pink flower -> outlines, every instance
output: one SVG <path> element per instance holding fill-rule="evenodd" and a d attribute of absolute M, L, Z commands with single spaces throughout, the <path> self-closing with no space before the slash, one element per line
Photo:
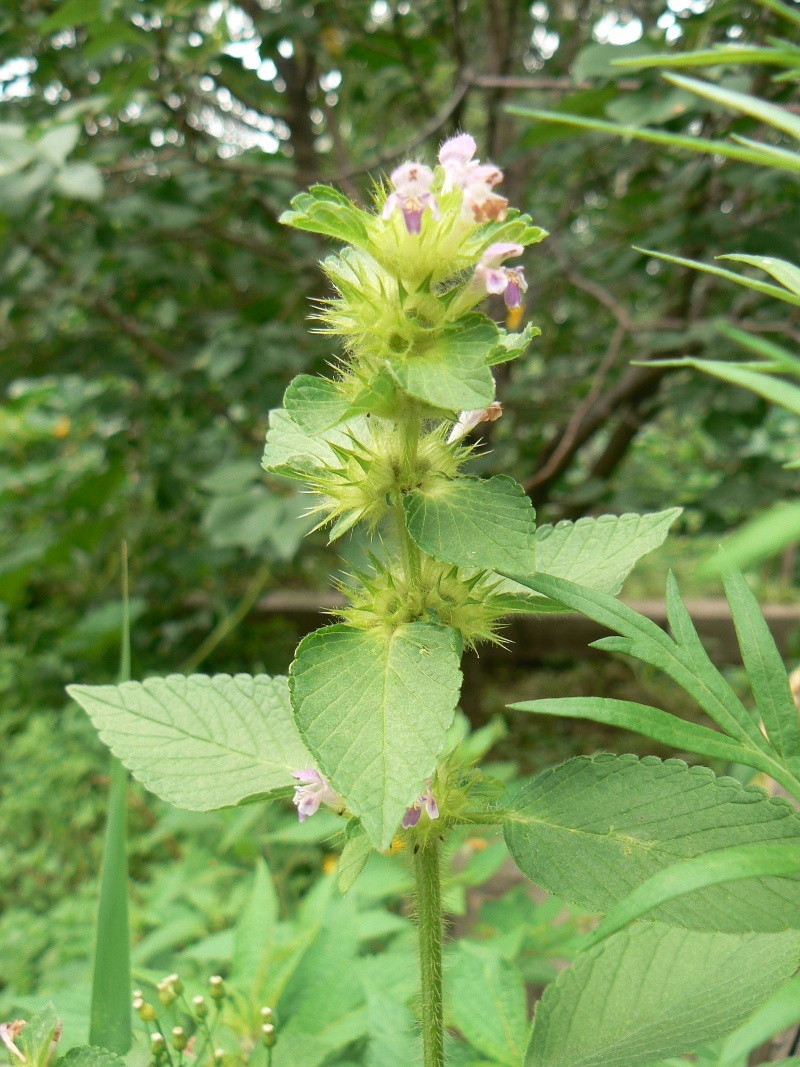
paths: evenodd
<path fill-rule="evenodd" d="M 477 144 L 469 134 L 462 134 L 449 139 L 443 144 L 439 153 L 439 161 L 445 172 L 444 193 L 455 187 L 462 189 L 464 209 L 471 212 L 476 222 L 485 222 L 493 219 L 501 221 L 506 217 L 508 201 L 491 190 L 504 179 L 502 171 L 492 163 L 481 164 L 479 160 L 474 159 Z"/>
<path fill-rule="evenodd" d="M 398 207 L 403 214 L 407 229 L 410 234 L 419 235 L 421 231 L 421 221 L 424 211 L 428 208 L 435 219 L 439 218 L 438 202 L 430 191 L 433 180 L 433 172 L 425 165 L 413 162 L 406 162 L 395 169 L 389 178 L 395 191 L 388 196 L 382 214 L 384 220 L 389 219 Z"/>
<path fill-rule="evenodd" d="M 483 422 L 494 422 L 502 416 L 502 406 L 499 401 L 494 401 L 487 408 L 465 411 L 461 412 L 447 439 L 448 444 L 458 441 L 478 425 Z"/>
<path fill-rule="evenodd" d="M 473 160 L 476 150 L 476 141 L 468 134 L 460 134 L 449 139 L 440 148 L 438 159 L 445 172 L 443 192 L 447 192 L 454 187 L 463 188 L 467 181 L 470 173 L 479 165 L 477 160 Z"/>
<path fill-rule="evenodd" d="M 402 821 L 402 828 L 408 829 L 416 826 L 419 821 L 423 807 L 431 821 L 439 818 L 439 811 L 437 803 L 431 791 L 431 782 L 429 779 L 426 783 L 425 790 L 415 803 L 408 809 Z"/>
<path fill-rule="evenodd" d="M 482 256 L 474 275 L 475 282 L 489 294 L 503 295 L 507 308 L 518 308 L 521 303 L 521 293 L 526 292 L 528 288 L 522 268 L 508 268 L 502 265 L 505 259 L 523 254 L 523 246 L 511 243 L 503 242 L 491 245 Z"/>
<path fill-rule="evenodd" d="M 25 1020 L 18 1019 L 8 1023 L 0 1024 L 0 1040 L 10 1053 L 18 1058 L 23 1064 L 26 1063 L 26 1057 L 20 1050 L 15 1043 L 16 1039 L 22 1031 L 26 1024 Z"/>
<path fill-rule="evenodd" d="M 292 772 L 292 777 L 305 784 L 296 786 L 293 801 L 298 810 L 299 822 L 303 822 L 309 817 L 316 813 L 322 802 L 332 806 L 340 806 L 341 800 L 331 788 L 326 779 L 313 769 L 304 769 Z"/>

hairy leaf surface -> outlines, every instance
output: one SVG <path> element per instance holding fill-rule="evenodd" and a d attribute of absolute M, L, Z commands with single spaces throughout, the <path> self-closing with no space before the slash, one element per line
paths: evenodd
<path fill-rule="evenodd" d="M 203 675 L 174 675 L 137 682 L 98 686 L 72 685 L 68 689 L 69 694 L 86 710 L 105 744 L 148 789 L 177 806 L 191 810 L 212 810 L 287 788 L 294 783 L 290 771 L 314 765 L 293 721 L 286 678 L 278 677 L 221 674 L 211 677 Z"/>
<path fill-rule="evenodd" d="M 526 1067 L 642 1067 L 662 1058 L 684 1054 L 729 1032 L 764 1002 L 783 981 L 790 977 L 800 960 L 800 933 L 735 935 L 682 930 L 659 923 L 644 923 L 627 929 L 581 956 L 549 986 L 537 1008 L 534 1028 L 525 1061 Z"/>
<path fill-rule="evenodd" d="M 688 767 L 682 760 L 609 756 L 579 757 L 542 773 L 521 789 L 514 799 L 505 824 L 506 841 L 516 863 L 527 876 L 552 894 L 589 910 L 608 911 L 653 874 L 679 861 L 728 847 L 759 842 L 800 843 L 800 815 L 784 800 L 769 797 L 756 787 L 745 788 L 731 778 L 716 778 L 707 767 Z M 800 882 L 795 878 L 765 878 L 704 888 L 653 910 L 651 918 L 697 929 L 732 932 L 785 930 L 800 923 Z"/>
<path fill-rule="evenodd" d="M 301 641 L 291 672 L 290 683 L 298 727 L 335 791 L 344 798 L 377 848 L 388 847 L 404 813 L 422 792 L 425 779 L 432 774 L 455 712 L 461 680 L 457 634 L 451 628 L 425 623 L 409 623 L 389 633 L 337 624 L 320 630 Z"/>
<path fill-rule="evenodd" d="M 535 571 L 536 530 L 535 515 L 530 499 L 519 484 L 507 476 L 499 475 L 486 480 L 474 477 L 453 479 L 437 478 L 428 488 L 409 493 L 403 501 L 408 532 L 422 550 L 440 560 L 471 569 L 492 570 L 509 569 L 531 574 Z"/>

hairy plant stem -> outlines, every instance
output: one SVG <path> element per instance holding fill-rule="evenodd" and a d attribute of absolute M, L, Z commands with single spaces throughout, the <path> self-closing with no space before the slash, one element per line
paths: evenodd
<path fill-rule="evenodd" d="M 424 845 L 420 845 L 414 855 L 413 861 L 416 886 L 416 901 L 420 956 L 421 986 L 421 1014 L 424 1054 L 424 1067 L 444 1067 L 444 1039 L 442 981 L 442 913 L 439 839 L 432 834 Z"/>

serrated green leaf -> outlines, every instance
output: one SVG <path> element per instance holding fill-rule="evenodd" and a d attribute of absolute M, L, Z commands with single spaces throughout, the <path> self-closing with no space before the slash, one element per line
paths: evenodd
<path fill-rule="evenodd" d="M 522 332 L 516 333 L 509 333 L 504 330 L 500 330 L 500 339 L 497 345 L 490 355 L 488 361 L 489 366 L 498 365 L 517 358 L 525 352 L 534 338 L 541 335 L 541 330 L 532 324 L 527 324 Z"/>
<path fill-rule="evenodd" d="M 336 426 L 344 420 L 352 402 L 343 394 L 334 382 L 321 377 L 302 374 L 294 378 L 284 394 L 284 407 L 293 421 L 299 426 L 304 433 L 312 436 L 320 434 Z"/>
<path fill-rule="evenodd" d="M 609 911 L 652 875 L 678 861 L 736 845 L 777 841 L 800 846 L 800 817 L 788 802 L 772 800 L 759 790 L 742 786 L 733 779 L 717 779 L 707 767 L 689 767 L 680 760 L 603 756 L 575 758 L 559 767 L 544 772 L 520 790 L 510 806 L 504 830 L 510 852 L 523 873 L 555 896 L 590 910 Z M 772 878 L 752 883 L 738 883 L 701 890 L 664 905 L 652 913 L 652 918 L 695 929 L 731 932 L 783 930 L 796 924 L 800 899 L 800 881 Z"/>
<path fill-rule="evenodd" d="M 528 1037 L 529 1027 L 525 986 L 516 967 L 487 948 L 462 941 L 447 974 L 447 1012 L 449 1020 L 464 1036 L 469 1043 L 494 1062 L 516 1067 L 521 1063 Z"/>
<path fill-rule="evenodd" d="M 536 569 L 536 536 L 535 515 L 530 499 L 519 484 L 504 474 L 484 480 L 474 476 L 451 479 L 440 477 L 431 480 L 424 488 L 408 494 L 402 502 L 409 534 L 422 550 L 437 559 L 463 567 L 484 570 L 507 570 L 531 575 Z"/>
<path fill-rule="evenodd" d="M 756 703 L 771 743 L 784 762 L 796 772 L 800 772 L 800 725 L 797 706 L 792 695 L 783 661 L 755 597 L 740 573 L 732 572 L 724 577 L 725 590 L 733 618 L 745 668 Z"/>
<path fill-rule="evenodd" d="M 339 467 L 340 463 L 335 451 L 335 447 L 352 448 L 354 436 L 357 440 L 367 440 L 370 433 L 370 421 L 364 416 L 356 416 L 345 423 L 318 435 L 307 433 L 295 422 L 286 409 L 272 409 L 269 416 L 269 427 L 261 466 L 269 472 L 300 479 L 321 468 Z M 377 419 L 373 417 L 372 422 L 377 423 Z"/>
<path fill-rule="evenodd" d="M 237 988 L 248 991 L 257 998 L 265 980 L 272 953 L 279 914 L 279 902 L 270 872 L 264 860 L 260 856 L 256 862 L 255 876 L 249 896 L 235 927 L 231 977 Z"/>
<path fill-rule="evenodd" d="M 148 789 L 177 806 L 191 810 L 212 810 L 283 790 L 295 783 L 290 772 L 313 766 L 313 761 L 301 740 L 293 720 L 286 679 L 278 676 L 175 675 L 138 682 L 99 686 L 74 685 L 67 688 L 71 697 L 86 710 L 105 744 Z"/>
<path fill-rule="evenodd" d="M 564 521 L 554 525 L 541 525 L 536 532 L 536 568 L 538 573 L 566 579 L 589 588 L 612 594 L 617 593 L 638 560 L 661 545 L 667 537 L 670 528 L 682 512 L 682 508 L 672 508 L 659 512 L 641 515 L 633 513 L 582 518 L 576 522 Z M 527 588 L 508 578 L 502 585 L 503 592 L 522 594 L 528 598 L 519 602 L 519 611 L 564 610 L 561 606 L 542 597 L 534 597 Z"/>
<path fill-rule="evenodd" d="M 684 1054 L 724 1035 L 748 1017 L 794 971 L 800 958 L 800 935 L 795 933 L 737 935 L 681 930 L 658 923 L 645 923 L 629 928 L 581 956 L 548 987 L 538 1007 L 532 1036 L 525 1060 L 526 1067 L 638 1067 L 666 1057 Z"/>
<path fill-rule="evenodd" d="M 356 823 L 352 831 L 348 826 L 348 835 L 338 863 L 337 874 L 337 883 L 340 893 L 345 894 L 352 888 L 373 850 L 371 843 L 360 824 Z"/>
<path fill-rule="evenodd" d="M 376 848 L 387 849 L 405 811 L 421 794 L 425 779 L 432 774 L 454 715 L 461 682 L 457 634 L 448 627 L 417 622 L 400 626 L 390 633 L 336 625 L 321 629 L 302 640 L 289 676 L 297 726 L 332 786 L 357 816 Z"/>
<path fill-rule="evenodd" d="M 313 232 L 364 248 L 369 246 L 368 229 L 371 223 L 371 216 L 357 208 L 347 197 L 328 186 L 314 185 L 308 191 L 293 198 L 290 210 L 283 213 L 278 220 L 283 224 L 306 231 Z"/>
<path fill-rule="evenodd" d="M 800 267 L 785 260 L 773 257 L 737 254 L 719 255 L 717 258 L 742 263 L 759 268 L 772 276 L 782 285 L 796 295 L 800 296 Z"/>
<path fill-rule="evenodd" d="M 494 400 L 494 381 L 487 362 L 498 341 L 498 330 L 495 324 L 481 315 L 471 315 L 461 321 L 458 327 L 435 333 L 419 341 L 412 352 L 402 360 L 393 360 L 388 363 L 388 369 L 404 392 L 436 408 L 451 412 L 480 409 L 489 405 Z"/>

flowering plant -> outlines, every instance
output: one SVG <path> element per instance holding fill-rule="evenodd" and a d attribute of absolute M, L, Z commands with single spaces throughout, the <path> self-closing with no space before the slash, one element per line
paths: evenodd
<path fill-rule="evenodd" d="M 344 246 L 322 264 L 335 292 L 319 309 L 321 328 L 344 344 L 330 377 L 299 376 L 288 386 L 282 407 L 271 413 L 263 464 L 267 473 L 300 481 L 312 495 L 311 507 L 333 542 L 361 523 L 374 540 L 369 566 L 341 582 L 347 602 L 338 620 L 302 640 L 287 678 L 177 675 L 114 686 L 71 686 L 114 754 L 150 789 L 179 806 L 201 810 L 291 796 L 302 822 L 324 805 L 347 821 L 340 886 L 352 886 L 372 851 L 403 844 L 415 871 L 422 997 L 419 1006 L 426 1067 L 444 1064 L 440 842 L 459 824 L 502 824 L 509 849 L 523 872 L 551 892 L 592 911 L 611 913 L 541 1004 L 525 1062 L 536 1067 L 627 1067 L 687 1051 L 730 1030 L 793 970 L 800 950 L 797 924 L 798 883 L 782 879 L 725 889 L 701 880 L 695 893 L 649 885 L 675 862 L 778 838 L 800 839 L 800 820 L 790 809 L 681 762 L 612 757 L 578 758 L 541 775 L 512 796 L 461 752 L 455 727 L 462 650 L 484 641 L 501 642 L 500 622 L 508 613 L 579 610 L 620 632 L 604 644 L 668 671 L 722 727 L 722 734 L 625 702 L 536 702 L 525 710 L 591 717 L 632 727 L 678 748 L 753 766 L 800 793 L 800 729 L 788 739 L 784 693 L 754 688 L 759 699 L 780 703 L 775 746 L 766 739 L 706 658 L 673 586 L 669 598 L 675 640 L 613 599 L 636 560 L 662 542 L 678 513 L 608 516 L 537 528 L 532 504 L 521 486 L 504 474 L 482 479 L 468 470 L 476 446 L 466 439 L 479 426 L 502 416 L 491 368 L 521 356 L 538 331 L 507 332 L 477 308 L 488 295 L 502 296 L 507 308 L 518 309 L 528 286 L 516 259 L 547 235 L 497 193 L 501 171 L 475 158 L 475 141 L 464 133 L 442 145 L 435 170 L 418 161 L 403 162 L 375 192 L 375 210 L 363 210 L 334 189 L 318 185 L 295 199 L 282 222 L 330 237 Z M 733 582 L 732 601 L 751 640 L 745 662 L 774 662 L 744 586 Z M 709 953 L 749 979 L 717 991 L 715 1014 L 700 1010 L 696 997 L 715 981 Z M 640 992 L 636 1008 L 614 985 L 616 972 Z M 646 894 L 630 906 L 631 888 Z M 628 926 L 646 912 L 650 921 Z"/>

